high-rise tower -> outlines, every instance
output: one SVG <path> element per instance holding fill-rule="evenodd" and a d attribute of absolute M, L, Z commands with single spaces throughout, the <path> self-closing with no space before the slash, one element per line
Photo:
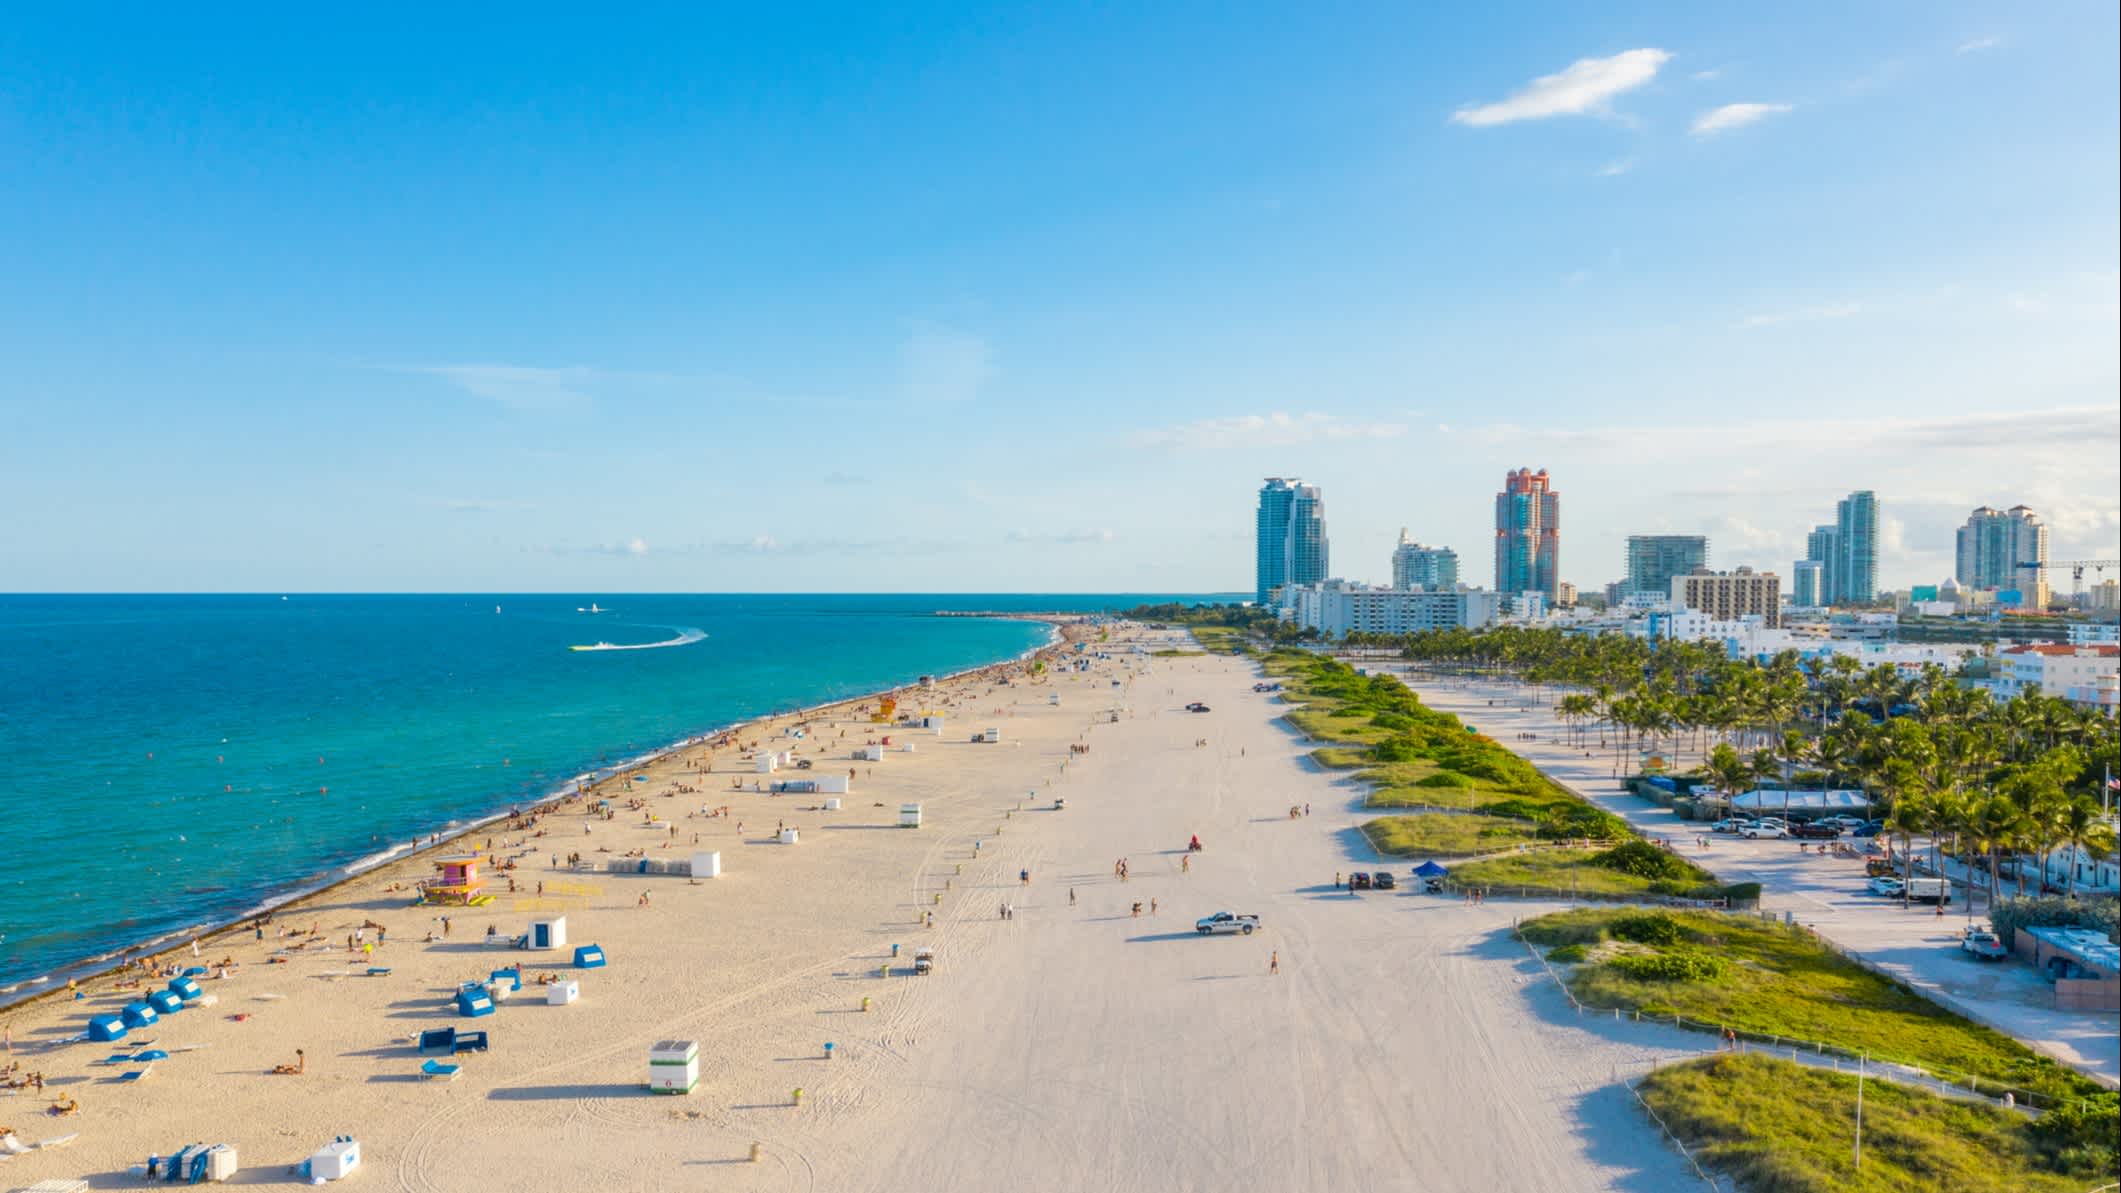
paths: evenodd
<path fill-rule="evenodd" d="M 1256 521 L 1256 602 L 1269 603 L 1276 589 L 1325 580 L 1330 565 L 1322 494 L 1318 486 L 1307 484 L 1297 478 L 1268 478 L 1260 490 Z"/>
<path fill-rule="evenodd" d="M 1560 525 L 1559 494 L 1552 490 L 1548 471 L 1523 468 L 1507 473 L 1504 490 L 1496 495 L 1495 585 L 1498 592 L 1509 595 L 1531 591 L 1542 592 L 1551 603 L 1558 596 L 1559 540 Z"/>
<path fill-rule="evenodd" d="M 1834 579 L 1837 589 L 1834 599 L 1837 603 L 1866 604 L 1877 599 L 1877 553 L 1878 509 L 1874 491 L 1854 491 L 1838 504 L 1836 525 L 1838 574 Z"/>
<path fill-rule="evenodd" d="M 2005 513 L 1986 506 L 1974 510 L 1965 525 L 1958 530 L 1955 578 L 1960 585 L 1982 589 L 2031 590 L 2044 575 L 2039 569 L 2020 566 L 2031 564 L 2045 565 L 2048 561 L 2048 529 L 2032 509 L 2020 504 Z"/>
<path fill-rule="evenodd" d="M 1429 547 L 1412 540 L 1404 527 L 1392 556 L 1392 588 L 1400 590 L 1418 588 L 1433 591 L 1451 591 L 1458 584 L 1458 559 L 1455 552 L 1446 547 Z"/>

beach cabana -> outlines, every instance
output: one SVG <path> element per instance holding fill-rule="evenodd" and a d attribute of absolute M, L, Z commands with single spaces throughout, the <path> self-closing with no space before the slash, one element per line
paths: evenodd
<path fill-rule="evenodd" d="M 87 1035 L 89 1040 L 97 1042 L 113 1042 L 124 1039 L 130 1029 L 119 1015 L 106 1014 L 92 1017 L 88 1020 Z"/>
<path fill-rule="evenodd" d="M 481 1017 L 495 1014 L 495 1007 L 492 999 L 486 988 L 473 986 L 458 991 L 455 997 L 455 1005 L 460 1017 Z"/>
<path fill-rule="evenodd" d="M 126 1026 L 133 1028 L 143 1028 L 154 1025 L 159 1019 L 159 1013 L 148 1003 L 143 1001 L 128 1004 L 121 1010 L 120 1015 Z"/>
<path fill-rule="evenodd" d="M 573 964 L 576 969 L 588 969 L 605 967 L 607 963 L 606 956 L 600 946 L 592 944 L 578 947 L 574 951 Z"/>
<path fill-rule="evenodd" d="M 857 748 L 853 756 L 854 760 L 869 761 L 884 761 L 884 747 L 877 745 L 865 745 Z"/>
<path fill-rule="evenodd" d="M 1412 871 L 1416 876 L 1424 878 L 1438 878 L 1445 877 L 1448 873 L 1447 869 L 1433 860 L 1427 860 Z"/>
<path fill-rule="evenodd" d="M 697 1086 L 699 1073 L 697 1042 L 692 1040 L 662 1040 L 649 1049 L 648 1064 L 648 1087 L 651 1092 L 662 1094 L 688 1094 Z"/>
<path fill-rule="evenodd" d="M 799 843 L 799 831 L 793 827 L 785 827 L 778 831 L 777 839 L 780 844 L 787 845 L 794 845 Z"/>
<path fill-rule="evenodd" d="M 151 992 L 145 1001 L 160 1015 L 170 1015 L 180 1012 L 183 1008 L 183 1001 L 176 993 L 166 990 Z"/>
<path fill-rule="evenodd" d="M 305 1175 L 313 1181 L 327 1181 L 341 1179 L 350 1175 L 361 1163 L 360 1145 L 350 1136 L 341 1136 L 312 1155 L 302 1166 Z"/>
<path fill-rule="evenodd" d="M 902 804 L 899 813 L 899 826 L 917 828 L 922 827 L 923 813 L 923 805 L 918 802 Z"/>
<path fill-rule="evenodd" d="M 167 990 L 175 995 L 186 1005 L 195 1002 L 203 997 L 203 992 L 197 981 L 188 976 L 171 979 L 167 986 Z"/>
<path fill-rule="evenodd" d="M 488 985 L 505 985 L 510 992 L 520 992 L 522 985 L 521 972 L 519 968 L 509 968 L 490 971 Z"/>
<path fill-rule="evenodd" d="M 579 983 L 573 980 L 561 980 L 547 986 L 546 1001 L 548 1005 L 559 1006 L 570 1005 L 579 999 Z"/>
<path fill-rule="evenodd" d="M 567 928 L 565 916 L 557 916 L 546 919 L 532 920 L 528 937 L 528 947 L 533 950 L 555 950 L 565 947 Z"/>
<path fill-rule="evenodd" d="M 690 863 L 690 877 L 697 879 L 702 878 L 718 878 L 721 873 L 721 857 L 719 851 L 704 851 L 693 854 Z"/>

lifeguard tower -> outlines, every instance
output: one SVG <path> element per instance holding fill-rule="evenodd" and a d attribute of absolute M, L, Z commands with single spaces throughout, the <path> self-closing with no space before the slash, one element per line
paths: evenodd
<path fill-rule="evenodd" d="M 485 882 L 479 871 L 481 859 L 473 855 L 441 858 L 435 863 L 438 875 L 418 884 L 422 903 L 430 905 L 457 906 L 483 906 L 493 902 L 493 896 L 485 893 Z"/>
<path fill-rule="evenodd" d="M 870 717 L 871 723 L 890 724 L 896 713 L 897 703 L 896 698 L 887 696 L 881 699 L 879 703 L 879 711 Z"/>

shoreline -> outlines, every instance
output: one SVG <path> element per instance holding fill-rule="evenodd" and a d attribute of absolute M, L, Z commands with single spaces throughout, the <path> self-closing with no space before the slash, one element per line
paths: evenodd
<path fill-rule="evenodd" d="M 572 776 L 553 790 L 532 800 L 462 822 L 447 830 L 389 847 L 324 870 L 293 889 L 268 894 L 239 913 L 174 929 L 143 941 L 69 963 L 0 990 L 0 1013 L 17 1013 L 92 980 L 118 972 L 135 960 L 157 957 L 196 939 L 203 945 L 262 916 L 271 916 L 360 880 L 385 867 L 441 851 L 486 826 L 527 814 L 539 813 L 572 798 L 589 794 L 612 780 L 686 750 L 775 721 L 793 718 L 799 722 L 823 713 L 920 687 L 919 680 L 789 709 L 762 712 Z M 1006 658 L 929 678 L 937 686 L 1034 659 L 1066 643 L 1063 626 L 1088 620 L 1089 615 L 1056 613 L 1018 616 L 992 615 L 997 619 L 1041 622 L 1049 628 L 1046 641 Z"/>

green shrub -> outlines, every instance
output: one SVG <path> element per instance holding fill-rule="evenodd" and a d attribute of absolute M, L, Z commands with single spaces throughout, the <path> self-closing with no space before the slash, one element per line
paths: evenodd
<path fill-rule="evenodd" d="M 1590 860 L 1594 865 L 1647 879 L 1693 879 L 1699 874 L 1694 867 L 1666 850 L 1645 840 L 1636 839 L 1594 855 Z"/>
<path fill-rule="evenodd" d="M 1443 770 L 1416 781 L 1415 786 L 1434 788 L 1472 788 L 1476 786 L 1475 781 L 1465 775 L 1447 770 Z"/>
<path fill-rule="evenodd" d="M 2007 947 L 2015 947 L 2015 931 L 2021 927 L 2048 926 L 2080 926 L 2104 931 L 2111 941 L 2121 934 L 2121 902 L 2111 897 L 2070 899 L 2058 896 L 2007 898 L 1998 902 L 1990 914 L 1991 923 Z"/>
<path fill-rule="evenodd" d="M 1704 981 L 1718 979 L 1728 972 L 1728 965 L 1721 958 L 1700 950 L 1691 948 L 1675 948 L 1651 954 L 1622 954 L 1611 958 L 1605 963 L 1626 977 L 1646 981 Z"/>
<path fill-rule="evenodd" d="M 1686 936 L 1680 924 L 1670 916 L 1661 912 L 1625 914 L 1614 918 L 1608 926 L 1608 932 L 1614 938 L 1658 947 L 1678 945 Z"/>
<path fill-rule="evenodd" d="M 2052 1167 L 2059 1171 L 2092 1171 L 2108 1173 L 2121 1169 L 2121 1096 L 2109 1091 L 2089 1098 L 2069 1100 L 2042 1115 L 2031 1124 L 2031 1132 Z"/>
<path fill-rule="evenodd" d="M 1728 900 L 1733 908 L 1748 905 L 1757 905 L 1762 892 L 1762 885 L 1757 882 L 1746 882 L 1728 885 L 1722 889 L 1721 896 Z"/>
<path fill-rule="evenodd" d="M 1585 961 L 1588 956 L 1588 946 L 1582 943 L 1573 943 L 1557 947 L 1547 954 L 1548 960 L 1559 963 L 1577 963 Z"/>
<path fill-rule="evenodd" d="M 1403 730 L 1412 728 L 1415 724 L 1414 719 L 1402 713 L 1383 711 L 1371 716 L 1370 724 L 1375 727 L 1392 730 Z"/>
<path fill-rule="evenodd" d="M 1425 756 L 1424 747 L 1408 734 L 1398 734 L 1379 743 L 1373 747 L 1372 756 L 1375 760 L 1383 762 L 1404 762 L 1417 760 Z"/>

